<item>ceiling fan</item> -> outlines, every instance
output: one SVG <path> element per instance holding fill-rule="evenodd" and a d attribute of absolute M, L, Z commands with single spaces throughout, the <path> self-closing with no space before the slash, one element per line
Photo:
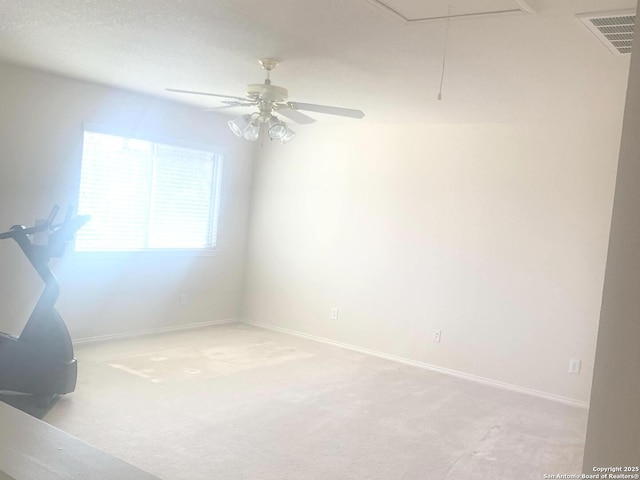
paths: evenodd
<path fill-rule="evenodd" d="M 316 121 L 300 111 L 307 111 L 360 119 L 364 117 L 364 113 L 359 110 L 306 103 L 288 101 L 288 89 L 271 84 L 270 73 L 280 63 L 272 59 L 259 59 L 259 63 L 266 72 L 266 78 L 263 84 L 247 84 L 246 97 L 242 97 L 213 93 L 167 88 L 166 90 L 172 92 L 219 97 L 224 106 L 217 108 L 244 107 L 257 107 L 257 111 L 253 113 L 244 115 L 228 122 L 230 129 L 238 136 L 250 141 L 256 141 L 260 136 L 262 130 L 266 130 L 271 140 L 280 140 L 283 144 L 291 141 L 296 135 L 286 124 L 274 114 L 278 113 L 299 124 L 308 124 Z"/>

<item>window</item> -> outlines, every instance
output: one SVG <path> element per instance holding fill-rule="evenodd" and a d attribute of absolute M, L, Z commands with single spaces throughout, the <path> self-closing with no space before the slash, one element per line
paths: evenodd
<path fill-rule="evenodd" d="M 160 143 L 85 130 L 84 136 L 78 213 L 91 215 L 93 219 L 76 234 L 76 251 L 127 251 L 165 249 L 209 249 L 215 246 L 219 189 L 222 156 L 210 147 L 198 146 L 194 148 Z"/>

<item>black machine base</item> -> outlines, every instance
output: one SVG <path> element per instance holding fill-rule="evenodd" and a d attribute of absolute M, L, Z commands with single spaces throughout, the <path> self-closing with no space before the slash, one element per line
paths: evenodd
<path fill-rule="evenodd" d="M 6 232 L 0 233 L 0 239 L 12 239 L 17 243 L 46 286 L 19 337 L 0 332 L 0 400 L 41 419 L 62 395 L 73 392 L 76 385 L 77 365 L 70 336 L 65 323 L 54 307 L 59 294 L 59 287 L 54 274 L 49 268 L 48 263 L 51 258 L 63 256 L 66 246 L 77 230 L 89 220 L 89 216 L 75 216 L 70 208 L 63 222 L 59 224 L 53 224 L 59 209 L 56 205 L 46 221 L 32 227 L 16 225 Z M 35 234 L 47 234 L 47 244 L 34 244 L 33 239 Z"/>
<path fill-rule="evenodd" d="M 45 416 L 62 396 L 63 395 L 57 394 L 33 395 L 15 392 L 5 391 L 0 391 L 0 401 L 20 410 L 36 418 L 41 419 Z"/>

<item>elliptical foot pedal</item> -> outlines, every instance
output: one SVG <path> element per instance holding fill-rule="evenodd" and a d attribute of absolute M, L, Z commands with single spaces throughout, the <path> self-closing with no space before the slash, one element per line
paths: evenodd
<path fill-rule="evenodd" d="M 20 410 L 36 418 L 41 419 L 47 414 L 62 396 L 63 395 L 55 394 L 31 395 L 17 392 L 0 391 L 0 401 Z"/>

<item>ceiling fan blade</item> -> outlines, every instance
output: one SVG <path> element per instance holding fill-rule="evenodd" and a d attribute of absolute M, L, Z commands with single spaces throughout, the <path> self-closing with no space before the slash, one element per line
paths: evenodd
<path fill-rule="evenodd" d="M 253 101 L 246 99 L 243 100 L 245 101 L 233 100 L 221 100 L 221 104 L 222 103 L 234 106 L 253 106 L 258 105 L 259 101 Z"/>
<path fill-rule="evenodd" d="M 165 90 L 170 92 L 181 93 L 210 96 L 216 97 L 227 98 L 245 102 L 247 101 L 247 98 L 232 96 L 220 94 L 211 93 L 186 90 L 166 88 Z"/>
<path fill-rule="evenodd" d="M 224 104 L 220 106 L 214 107 L 209 107 L 202 110 L 204 111 L 211 111 L 235 107 L 249 107 L 257 105 L 257 102 L 241 102 L 233 100 L 224 100 L 220 102 Z"/>
<path fill-rule="evenodd" d="M 231 108 L 237 106 L 235 105 L 221 105 L 223 106 L 211 107 L 209 107 L 201 110 L 206 112 L 209 111 L 216 111 L 222 109 Z"/>
<path fill-rule="evenodd" d="M 291 120 L 299 124 L 307 124 L 314 123 L 316 120 L 298 111 L 291 108 L 286 104 L 279 108 L 276 108 L 276 112 L 281 114 Z"/>
<path fill-rule="evenodd" d="M 362 111 L 353 109 L 313 104 L 296 102 L 287 102 L 287 105 L 292 109 L 310 111 L 321 113 L 342 116 L 360 119 L 366 115 Z"/>

